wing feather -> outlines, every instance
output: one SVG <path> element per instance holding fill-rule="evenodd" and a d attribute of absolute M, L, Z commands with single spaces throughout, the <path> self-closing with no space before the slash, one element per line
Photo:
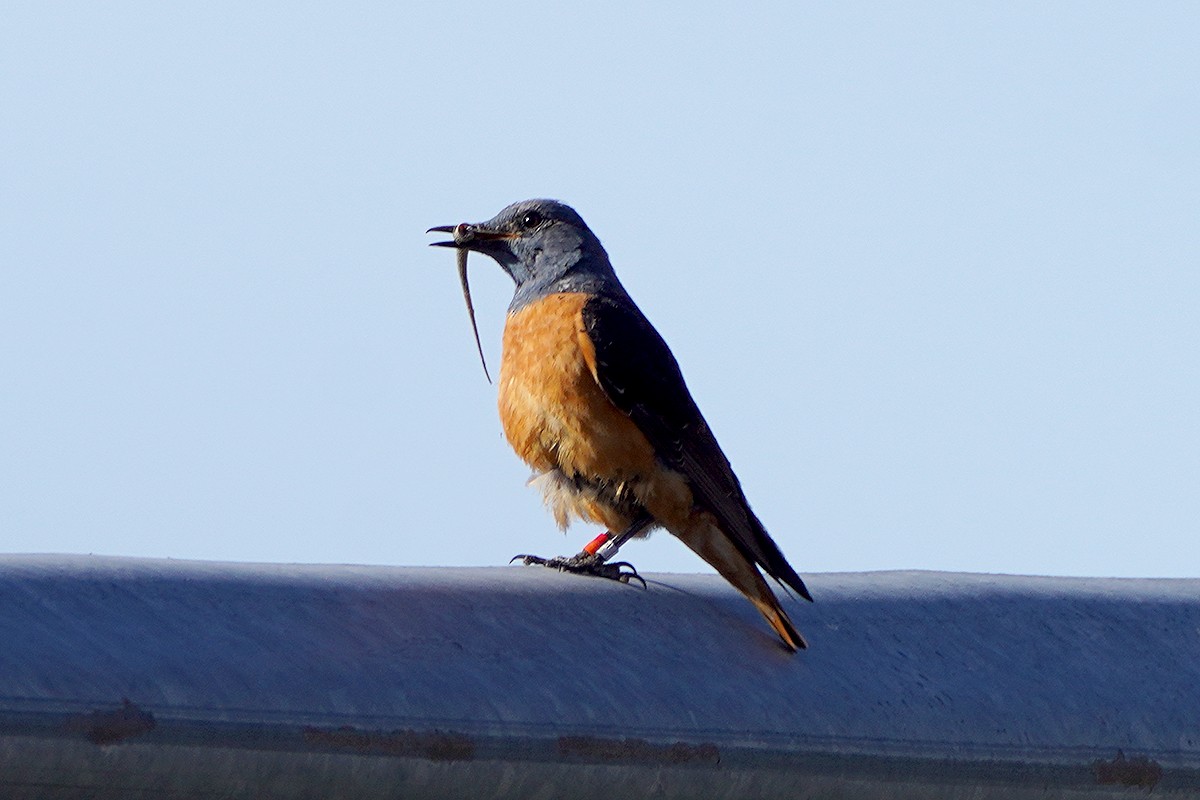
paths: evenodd
<path fill-rule="evenodd" d="M 595 349 L 596 378 L 610 400 L 633 420 L 652 445 L 659 459 L 688 478 L 697 505 L 713 514 L 723 530 L 747 559 L 761 567 L 767 574 L 811 601 L 807 588 L 749 506 L 736 475 L 689 392 L 675 358 L 658 332 L 627 297 L 598 296 L 592 297 L 583 307 L 583 323 Z"/>

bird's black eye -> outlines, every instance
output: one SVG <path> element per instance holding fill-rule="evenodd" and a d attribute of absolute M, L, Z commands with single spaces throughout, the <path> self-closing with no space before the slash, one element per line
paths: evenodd
<path fill-rule="evenodd" d="M 542 215 L 537 210 L 533 210 L 525 212 L 521 219 L 521 226 L 526 229 L 531 229 L 537 226 L 543 219 Z"/>

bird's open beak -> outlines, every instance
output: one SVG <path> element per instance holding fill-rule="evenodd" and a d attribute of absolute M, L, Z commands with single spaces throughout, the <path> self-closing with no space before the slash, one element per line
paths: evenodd
<path fill-rule="evenodd" d="M 498 240 L 514 238 L 515 234 L 489 230 L 477 225 L 461 223 L 457 225 L 436 226 L 427 230 L 427 233 L 437 232 L 453 234 L 453 240 L 433 242 L 429 246 L 435 246 L 457 248 L 468 248 L 471 242 L 476 241 Z"/>
<path fill-rule="evenodd" d="M 465 227 L 465 223 L 460 226 L 445 225 L 432 227 L 426 233 L 438 232 L 443 233 L 455 233 L 456 227 Z M 430 243 L 430 246 L 453 247 L 457 248 L 460 245 L 455 241 L 440 241 Z"/>

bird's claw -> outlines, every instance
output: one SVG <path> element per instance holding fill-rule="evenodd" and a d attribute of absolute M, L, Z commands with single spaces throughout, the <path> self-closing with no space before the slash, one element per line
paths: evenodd
<path fill-rule="evenodd" d="M 648 588 L 646 580 L 638 573 L 636 569 L 630 562 L 621 562 L 605 563 L 601 567 L 615 571 L 615 576 L 604 575 L 604 577 L 609 577 L 622 583 L 627 584 L 632 580 L 637 581 L 643 589 Z"/>
<path fill-rule="evenodd" d="M 632 564 L 625 562 L 606 563 L 594 555 L 586 552 L 569 557 L 560 556 L 547 558 L 526 554 L 518 554 L 511 559 L 510 563 L 520 560 L 524 565 L 539 565 L 574 574 L 582 574 L 605 578 L 627 584 L 632 580 L 639 582 L 643 589 L 647 587 L 646 581 L 640 576 Z"/>

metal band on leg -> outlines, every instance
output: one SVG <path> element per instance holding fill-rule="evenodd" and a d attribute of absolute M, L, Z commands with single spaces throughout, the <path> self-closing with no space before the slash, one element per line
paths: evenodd
<path fill-rule="evenodd" d="M 643 512 L 625 531 L 609 538 L 607 534 L 601 534 L 607 539 L 593 552 L 602 564 L 612 558 L 626 541 L 644 531 L 653 525 L 653 518 Z M 596 543 L 601 537 L 597 537 L 589 546 Z"/>

